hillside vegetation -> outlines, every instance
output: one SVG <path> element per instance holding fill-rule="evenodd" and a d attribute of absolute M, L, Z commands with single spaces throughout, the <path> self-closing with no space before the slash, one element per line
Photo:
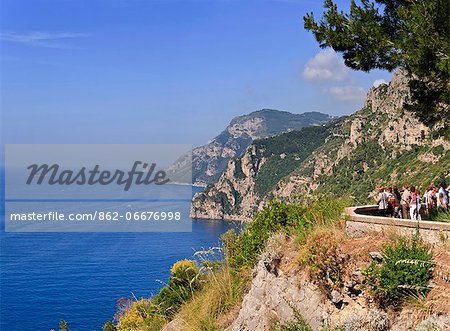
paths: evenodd
<path fill-rule="evenodd" d="M 303 199 L 319 194 L 330 194 L 338 197 L 342 195 L 352 195 L 357 203 L 371 203 L 373 191 L 377 185 L 400 186 L 406 183 L 418 186 L 422 191 L 430 184 L 438 184 L 441 180 L 449 177 L 450 146 L 448 124 L 448 119 L 442 118 L 440 122 L 431 128 L 425 125 L 405 108 L 405 102 L 410 99 L 409 80 L 402 70 L 395 72 L 391 82 L 369 90 L 364 106 L 361 110 L 352 115 L 319 128 L 309 128 L 279 136 L 255 141 L 239 159 L 229 161 L 227 168 L 217 182 L 194 198 L 191 216 L 199 218 L 251 219 L 255 212 L 263 208 L 274 197 L 284 200 L 294 200 Z"/>
<path fill-rule="evenodd" d="M 410 237 L 400 237 L 395 234 L 377 234 L 366 238 L 352 239 L 346 237 L 341 213 L 344 207 L 352 203 L 350 199 L 322 199 L 309 201 L 308 205 L 296 204 L 285 204 L 272 200 L 239 235 L 232 230 L 222 236 L 224 260 L 214 260 L 217 248 L 196 253 L 200 260 L 186 260 L 178 262 L 173 266 L 168 284 L 154 298 L 130 300 L 117 314 L 115 323 L 107 322 L 105 330 L 129 331 L 162 330 L 168 331 L 193 330 L 334 330 L 387 330 L 394 324 L 398 329 L 431 325 L 437 331 L 449 316 L 450 295 L 449 272 L 445 264 L 450 257 L 447 243 L 432 247 L 423 242 L 418 233 Z M 371 258 L 369 252 L 380 249 L 379 259 Z M 430 318 L 439 315 L 443 320 Z M 324 314 L 328 314 L 328 320 L 323 320 Z"/>
<path fill-rule="evenodd" d="M 233 321 L 225 316 L 238 306 L 249 287 L 251 277 L 250 271 L 258 260 L 260 255 L 266 248 L 266 243 L 272 235 L 280 231 L 286 234 L 295 236 L 304 242 L 307 234 L 311 232 L 316 224 L 327 227 L 332 227 L 335 221 L 339 219 L 343 207 L 350 203 L 345 200 L 334 200 L 332 201 L 318 201 L 308 206 L 296 205 L 288 205 L 274 201 L 265 210 L 260 213 L 250 225 L 238 235 L 233 229 L 222 236 L 224 259 L 220 260 L 214 260 L 214 250 L 198 252 L 199 261 L 187 260 L 176 262 L 171 270 L 171 275 L 167 284 L 155 297 L 146 299 L 125 300 L 119 305 L 115 323 L 108 322 L 104 324 L 112 330 L 125 331 L 161 330 L 167 322 L 172 321 L 170 330 L 221 330 L 224 324 L 229 324 Z"/>

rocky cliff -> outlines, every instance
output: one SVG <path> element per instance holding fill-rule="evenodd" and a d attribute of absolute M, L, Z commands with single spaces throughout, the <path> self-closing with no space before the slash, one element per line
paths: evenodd
<path fill-rule="evenodd" d="M 195 148 L 192 152 L 192 164 L 188 161 L 186 157 L 182 157 L 169 168 L 168 172 L 173 174 L 173 177 L 177 178 L 177 173 L 183 172 L 188 167 L 192 167 L 193 184 L 204 186 L 216 181 L 226 168 L 230 159 L 241 156 L 253 140 L 273 136 L 281 133 L 300 129 L 304 127 L 320 125 L 327 122 L 333 118 L 331 116 L 317 112 L 309 112 L 301 114 L 294 114 L 287 112 L 268 109 L 252 112 L 252 113 L 234 118 L 222 133 L 221 133 L 209 143 L 203 146 Z"/>
<path fill-rule="evenodd" d="M 408 77 L 401 71 L 397 71 L 389 84 L 383 84 L 368 91 L 364 107 L 353 115 L 327 125 L 321 133 L 305 129 L 301 130 L 299 135 L 292 132 L 285 134 L 285 139 L 272 137 L 257 141 L 250 145 L 241 157 L 230 159 L 225 170 L 216 183 L 194 197 L 191 213 L 192 218 L 216 218 L 248 220 L 273 197 L 284 199 L 300 198 L 319 193 L 354 196 L 358 202 L 367 202 L 376 184 L 400 185 L 407 182 L 424 187 L 449 175 L 448 164 L 450 160 L 450 143 L 445 137 L 434 134 L 449 120 L 444 118 L 440 125 L 430 128 L 421 123 L 414 115 L 406 110 L 404 106 L 409 100 Z M 302 151 L 302 144 L 307 143 L 315 141 Z M 324 138 L 315 140 L 311 136 Z"/>
<path fill-rule="evenodd" d="M 272 194 L 271 190 L 279 181 L 298 167 L 316 148 L 324 143 L 326 138 L 340 120 L 322 126 L 310 127 L 276 136 L 269 139 L 257 140 L 251 145 L 240 158 L 234 158 L 229 161 L 226 169 L 215 184 L 209 186 L 202 192 L 196 195 L 193 201 L 191 217 L 196 218 L 208 218 L 238 220 L 250 220 L 254 214 L 263 204 L 262 197 L 266 197 L 265 202 Z"/>
<path fill-rule="evenodd" d="M 398 331 L 409 330 L 448 330 L 450 326 L 450 307 L 446 305 L 449 287 L 449 283 L 436 278 L 437 283 L 426 299 L 421 303 L 425 306 L 434 301 L 435 306 L 423 314 L 413 305 L 399 309 L 380 310 L 370 297 L 362 284 L 364 280 L 363 272 L 372 259 L 380 258 L 378 251 L 388 239 L 386 234 L 374 234 L 367 237 L 341 240 L 339 248 L 346 261 L 346 268 L 343 292 L 333 291 L 331 298 L 325 295 L 318 285 L 310 279 L 307 268 L 298 263 L 299 253 L 291 239 L 281 235 L 272 237 L 254 270 L 250 289 L 244 297 L 237 317 L 227 331 L 256 330 L 270 330 L 274 321 L 291 321 L 295 319 L 295 312 L 300 313 L 302 317 L 313 330 L 381 331 L 386 330 Z M 443 246 L 437 255 L 438 262 L 445 263 L 450 256 Z"/>

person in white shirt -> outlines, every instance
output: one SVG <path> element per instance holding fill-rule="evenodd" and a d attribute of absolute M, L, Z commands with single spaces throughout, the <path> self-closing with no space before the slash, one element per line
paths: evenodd
<path fill-rule="evenodd" d="M 383 187 L 379 187 L 378 190 L 378 195 L 377 199 L 378 211 L 379 216 L 386 216 L 388 205 L 387 198 L 388 196 Z"/>
<path fill-rule="evenodd" d="M 420 192 L 418 189 L 414 190 L 411 187 L 411 192 L 410 211 L 410 215 L 412 220 L 421 220 L 420 210 L 421 208 L 421 199 Z"/>
<path fill-rule="evenodd" d="M 445 209 L 445 211 L 448 207 L 449 201 L 449 196 L 447 191 L 448 185 L 444 182 L 443 181 L 440 185 L 440 187 L 438 193 L 438 205 L 441 209 Z"/>

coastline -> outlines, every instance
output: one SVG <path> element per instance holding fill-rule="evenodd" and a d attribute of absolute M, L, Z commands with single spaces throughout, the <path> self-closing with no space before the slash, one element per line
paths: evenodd
<path fill-rule="evenodd" d="M 196 213 L 194 214 L 193 215 L 192 210 L 189 215 L 189 218 L 194 219 L 205 221 L 210 220 L 220 220 L 228 222 L 237 222 L 248 223 L 252 221 L 252 218 L 234 216 L 230 215 L 225 215 L 219 216 L 221 215 L 214 215 L 200 214 Z"/>
<path fill-rule="evenodd" d="M 206 184 L 192 183 L 185 183 L 181 182 L 171 181 L 170 184 L 180 186 L 191 186 L 199 188 L 206 188 L 207 186 Z"/>

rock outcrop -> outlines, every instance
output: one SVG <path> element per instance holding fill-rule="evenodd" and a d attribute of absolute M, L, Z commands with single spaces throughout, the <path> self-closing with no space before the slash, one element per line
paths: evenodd
<path fill-rule="evenodd" d="M 425 316 L 419 316 L 414 308 L 405 308 L 396 311 L 392 310 L 382 311 L 375 304 L 369 300 L 361 286 L 363 276 L 361 270 L 367 266 L 370 261 L 369 248 L 381 248 L 382 241 L 370 237 L 348 242 L 342 249 L 350 254 L 349 269 L 343 290 L 329 297 L 324 294 L 315 283 L 311 281 L 305 268 L 299 264 L 296 251 L 290 241 L 279 234 L 270 240 L 266 249 L 253 271 L 253 277 L 250 289 L 244 298 L 237 317 L 227 331 L 261 330 L 269 330 L 274 321 L 285 322 L 293 320 L 297 311 L 313 330 L 346 330 L 350 331 L 371 330 L 381 331 L 386 330 L 400 331 L 407 330 L 450 330 L 450 309 L 430 310 Z M 356 256 L 364 256 L 356 259 Z"/>
<path fill-rule="evenodd" d="M 264 158 L 260 159 L 256 158 L 256 151 L 254 147 L 248 149 L 238 163 L 235 159 L 230 160 L 225 171 L 214 185 L 209 189 L 197 195 L 193 202 L 190 217 L 195 218 L 225 219 L 232 220 L 242 220 L 249 221 L 255 212 L 259 198 L 256 194 L 254 188 L 255 184 L 254 177 L 266 160 Z M 236 173 L 241 173 L 245 176 L 240 177 L 236 176 Z"/>

